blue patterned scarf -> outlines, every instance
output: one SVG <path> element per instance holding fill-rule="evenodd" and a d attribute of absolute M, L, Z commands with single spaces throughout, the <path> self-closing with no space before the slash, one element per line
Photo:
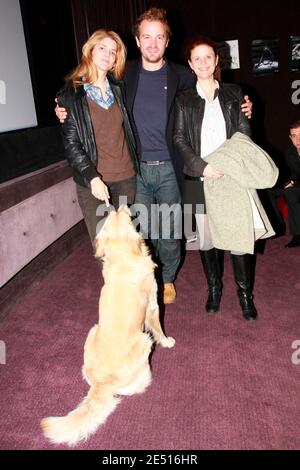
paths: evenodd
<path fill-rule="evenodd" d="M 113 104 L 115 100 L 109 83 L 107 79 L 106 84 L 106 94 L 108 97 L 107 101 L 103 99 L 100 88 L 99 87 L 92 84 L 84 84 L 84 88 L 88 97 L 103 108 L 107 109 Z"/>

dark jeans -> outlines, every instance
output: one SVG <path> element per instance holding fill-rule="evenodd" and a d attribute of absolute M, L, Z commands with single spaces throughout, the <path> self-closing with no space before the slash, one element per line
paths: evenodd
<path fill-rule="evenodd" d="M 173 283 L 181 258 L 181 197 L 172 163 L 168 161 L 160 165 L 148 165 L 141 162 L 141 175 L 137 175 L 137 189 L 134 207 L 139 213 L 139 220 L 142 233 L 146 239 L 151 240 L 151 244 L 154 249 L 160 265 L 160 273 L 163 283 Z"/>
<path fill-rule="evenodd" d="M 291 235 L 300 234 L 300 187 L 286 188 L 288 189 L 280 188 L 276 188 L 268 189 L 267 192 L 270 201 L 275 215 L 280 225 L 284 225 L 284 221 L 278 209 L 276 202 L 276 198 L 280 196 L 284 197 L 287 203 L 288 207 L 288 218 L 289 228 Z"/>
<path fill-rule="evenodd" d="M 292 235 L 300 234 L 300 187 L 291 187 L 293 188 L 288 188 L 284 190 L 284 196 L 286 200 L 288 207 L 288 218 L 290 231 Z"/>
<path fill-rule="evenodd" d="M 110 195 L 110 206 L 108 209 L 103 202 L 93 196 L 90 189 L 79 185 L 76 185 L 78 201 L 81 208 L 91 241 L 94 243 L 95 236 L 100 230 L 104 222 L 105 217 L 114 209 L 118 209 L 119 205 L 123 203 L 130 205 L 133 203 L 136 189 L 136 177 L 135 176 L 126 180 L 115 182 L 105 182 L 109 189 Z"/>

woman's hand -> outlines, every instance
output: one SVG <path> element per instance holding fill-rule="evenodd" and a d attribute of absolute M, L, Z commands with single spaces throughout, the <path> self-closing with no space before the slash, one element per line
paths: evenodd
<path fill-rule="evenodd" d="M 209 164 L 207 164 L 203 172 L 203 176 L 209 178 L 218 179 L 223 177 L 224 175 L 223 173 L 217 170 L 213 169 L 213 167 Z"/>
<path fill-rule="evenodd" d="M 91 189 L 92 195 L 96 198 L 105 202 L 107 208 L 108 206 L 109 208 L 109 197 L 110 199 L 108 188 L 105 184 L 100 178 L 101 177 L 96 177 L 91 180 L 90 185 L 91 183 Z"/>

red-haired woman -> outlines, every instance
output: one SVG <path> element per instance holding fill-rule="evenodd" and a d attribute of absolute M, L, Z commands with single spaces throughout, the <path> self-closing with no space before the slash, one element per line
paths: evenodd
<path fill-rule="evenodd" d="M 202 263 L 208 286 L 208 298 L 206 304 L 206 311 L 212 315 L 219 310 L 222 291 L 222 282 L 218 251 L 213 245 L 210 234 L 207 215 L 205 211 L 205 200 L 203 186 L 203 178 L 223 178 L 223 173 L 215 169 L 203 158 L 213 152 L 237 131 L 249 135 L 250 131 L 249 121 L 241 110 L 243 99 L 242 91 L 237 85 L 220 83 L 219 59 L 215 44 L 209 38 L 199 37 L 190 43 L 187 51 L 189 64 L 198 79 L 195 87 L 180 94 L 176 101 L 174 142 L 184 160 L 185 185 L 184 198 L 184 204 L 203 205 L 204 213 L 195 214 L 198 227 L 200 234 L 204 235 L 200 242 L 200 251 Z M 235 279 L 238 286 L 238 296 L 245 320 L 252 321 L 256 319 L 257 313 L 253 300 L 252 290 L 254 268 L 252 255 L 238 252 L 231 252 Z"/>

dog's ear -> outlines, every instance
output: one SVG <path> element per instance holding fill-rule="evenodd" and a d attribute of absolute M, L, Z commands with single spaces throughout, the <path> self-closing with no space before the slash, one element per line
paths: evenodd
<path fill-rule="evenodd" d="M 141 236 L 140 246 L 141 254 L 146 257 L 148 256 L 150 252 L 149 248 L 146 244 L 144 238 Z"/>
<path fill-rule="evenodd" d="M 108 243 L 111 236 L 112 225 L 115 218 L 116 212 L 112 211 L 108 216 L 105 221 L 100 231 L 96 236 L 94 241 L 95 251 L 95 256 L 96 258 L 100 258 L 104 256 L 105 255 L 107 243 Z"/>
<path fill-rule="evenodd" d="M 146 244 L 143 238 L 144 237 L 140 237 L 138 238 L 132 242 L 134 246 L 134 248 L 133 250 L 136 254 L 141 255 L 144 257 L 150 256 L 149 255 L 149 249 Z"/>
<path fill-rule="evenodd" d="M 96 235 L 94 242 L 95 252 L 95 257 L 98 258 L 102 258 L 105 254 L 105 249 L 107 244 L 108 238 L 107 234 L 103 234 L 103 233 L 102 229 L 100 233 Z"/>

